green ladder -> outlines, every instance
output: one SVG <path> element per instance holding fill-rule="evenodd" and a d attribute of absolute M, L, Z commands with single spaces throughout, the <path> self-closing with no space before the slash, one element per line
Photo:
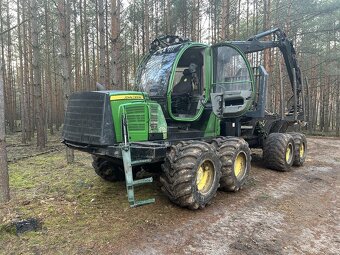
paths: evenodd
<path fill-rule="evenodd" d="M 136 180 L 133 179 L 133 176 L 132 167 L 137 164 L 151 162 L 148 160 L 131 161 L 131 153 L 130 146 L 125 144 L 122 147 L 122 152 L 124 168 L 126 184 L 128 199 L 130 206 L 131 207 L 135 207 L 152 203 L 156 202 L 154 198 L 150 199 L 142 200 L 137 201 L 135 198 L 134 189 L 134 187 L 142 185 L 153 182 L 153 178 L 152 177 Z"/>
<path fill-rule="evenodd" d="M 130 145 L 128 141 L 128 135 L 127 122 L 126 113 L 123 116 L 123 126 L 124 142 L 121 146 L 121 149 L 123 161 L 125 176 L 126 186 L 129 204 L 130 204 L 130 207 L 135 207 L 148 204 L 156 202 L 154 198 L 150 199 L 142 200 L 137 201 L 135 198 L 134 187 L 142 185 L 153 182 L 153 178 L 152 177 L 136 180 L 133 179 L 133 174 L 132 167 L 139 164 L 144 163 L 149 163 L 150 161 L 149 159 L 132 161 L 131 156 L 131 149 Z"/>

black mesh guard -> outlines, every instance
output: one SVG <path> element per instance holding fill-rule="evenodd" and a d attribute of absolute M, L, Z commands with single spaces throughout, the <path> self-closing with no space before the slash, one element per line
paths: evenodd
<path fill-rule="evenodd" d="M 113 145 L 115 141 L 114 136 L 114 128 L 110 103 L 109 94 L 106 92 L 82 92 L 78 93 L 75 93 L 70 96 L 65 117 L 62 135 L 64 142 L 69 143 L 83 144 L 101 146 Z"/>

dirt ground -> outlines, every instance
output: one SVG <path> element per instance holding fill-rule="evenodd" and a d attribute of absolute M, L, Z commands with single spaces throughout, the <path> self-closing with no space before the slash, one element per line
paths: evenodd
<path fill-rule="evenodd" d="M 11 201 L 0 207 L 0 254 L 234 254 L 340 254 L 340 216 L 339 204 L 340 140 L 333 138 L 309 137 L 308 142 L 308 155 L 304 166 L 285 173 L 272 171 L 264 168 L 261 161 L 261 151 L 254 151 L 251 174 L 248 182 L 240 192 L 234 193 L 218 192 L 211 205 L 203 210 L 193 211 L 180 208 L 170 203 L 161 192 L 158 182 L 135 191 L 143 197 L 155 197 L 157 203 L 137 208 L 129 208 L 126 197 L 124 183 L 109 184 L 97 177 L 91 167 L 90 156 L 76 152 L 76 162 L 72 165 L 66 165 L 63 148 L 51 143 L 47 149 L 49 153 L 21 159 L 18 154 L 23 155 L 22 148 L 9 146 L 10 156 Z M 29 218 L 35 218 L 41 221 L 42 228 L 36 232 L 29 232 L 17 235 L 7 229 L 11 222 Z"/>

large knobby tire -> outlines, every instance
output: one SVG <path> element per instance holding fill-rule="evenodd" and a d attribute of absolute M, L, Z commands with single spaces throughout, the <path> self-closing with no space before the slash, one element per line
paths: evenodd
<path fill-rule="evenodd" d="M 182 207 L 186 207 L 190 209 L 196 209 L 203 208 L 210 203 L 213 197 L 214 197 L 219 186 L 219 182 L 221 174 L 220 170 L 221 166 L 214 147 L 207 143 L 200 141 L 191 141 L 193 142 L 180 143 L 174 146 L 171 146 L 168 152 L 164 163 L 161 168 L 163 172 L 160 178 L 160 181 L 162 185 L 162 190 L 172 202 Z"/>
<path fill-rule="evenodd" d="M 242 188 L 248 178 L 251 167 L 251 154 L 248 143 L 244 139 L 236 137 L 220 137 L 222 138 L 217 138 L 212 141 L 212 145 L 216 148 L 222 166 L 221 171 L 222 175 L 220 181 L 220 189 L 227 191 L 232 191 L 236 192 Z"/>
<path fill-rule="evenodd" d="M 274 170 L 283 171 L 290 171 L 294 161 L 294 154 L 295 150 L 293 137 L 289 134 L 281 133 L 272 133 L 266 138 L 263 150 L 263 158 L 265 163 L 267 167 Z"/>
<path fill-rule="evenodd" d="M 291 132 L 289 133 L 293 138 L 295 147 L 294 160 L 293 165 L 296 166 L 301 166 L 304 164 L 307 152 L 307 141 L 305 135 L 301 133 L 295 132 Z"/>
<path fill-rule="evenodd" d="M 103 179 L 107 181 L 113 182 L 124 181 L 125 179 L 125 175 L 123 167 L 119 165 L 109 161 L 107 159 L 99 157 L 93 156 L 93 160 L 92 165 L 97 175 L 101 177 Z"/>

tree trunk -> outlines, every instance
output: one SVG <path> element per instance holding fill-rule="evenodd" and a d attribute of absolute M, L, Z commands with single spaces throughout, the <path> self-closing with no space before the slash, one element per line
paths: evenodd
<path fill-rule="evenodd" d="M 328 74 L 325 80 L 325 87 L 324 92 L 325 90 L 324 107 L 324 129 L 325 133 L 328 133 L 329 132 L 330 122 L 330 111 L 331 113 L 330 107 L 329 100 L 330 102 L 331 86 L 331 80 L 329 75 Z M 328 41 L 326 49 L 327 55 L 330 56 L 331 38 L 330 34 L 332 33 L 328 32 L 328 37 L 327 35 Z M 331 69 L 329 63 L 325 65 L 327 66 L 326 67 L 325 70 L 329 70 Z"/>
<path fill-rule="evenodd" d="M 6 88 L 7 88 L 6 83 L 6 79 L 5 79 L 7 75 L 6 74 L 5 49 L 5 45 L 4 38 L 5 34 L 1 34 L 0 37 L 1 56 L 0 59 L 1 67 L 0 65 L 1 79 L 3 76 L 2 84 L 3 88 L 2 86 L 3 92 L 2 90 L 3 95 L 2 100 L 4 101 L 3 105 L 4 109 L 3 110 L 5 114 L 4 117 L 3 121 L 5 125 L 4 127 L 6 132 L 6 128 L 7 116 L 8 112 L 6 112 L 7 109 L 5 108 L 8 108 Z M 4 19 L 3 17 L 5 16 L 2 10 L 2 8 L 4 4 L 2 0 L 0 0 L 0 30 L 1 32 L 5 30 L 4 27 Z"/>
<path fill-rule="evenodd" d="M 0 203 L 1 203 L 9 201 L 10 197 L 9 190 L 9 177 L 8 173 L 7 156 L 6 146 L 5 135 L 5 127 L 4 96 L 4 91 L 2 73 L 2 63 L 0 59 Z"/>
<path fill-rule="evenodd" d="M 166 10 L 165 14 L 166 26 L 165 33 L 167 34 L 171 34 L 171 17 L 170 19 L 171 15 L 170 11 L 171 9 L 171 0 L 166 0 L 166 7 L 165 11 Z"/>
<path fill-rule="evenodd" d="M 83 18 L 84 14 L 83 14 L 85 6 L 85 2 L 84 4 L 82 0 L 80 0 L 79 6 L 80 26 L 81 42 L 80 40 L 81 48 L 81 59 L 82 65 L 81 63 L 82 69 L 82 90 L 85 91 L 87 90 L 87 86 L 85 77 L 86 77 L 85 73 L 86 67 L 85 60 L 85 56 L 84 37 L 84 25 Z"/>
<path fill-rule="evenodd" d="M 87 7 L 88 5 L 86 0 L 84 0 L 84 7 L 83 11 L 84 15 L 84 40 L 85 46 L 84 44 L 85 50 L 85 76 L 86 90 L 91 91 L 90 74 L 90 58 L 89 53 L 90 55 L 89 48 L 89 27 L 87 15 Z"/>
<path fill-rule="evenodd" d="M 105 40 L 105 45 L 106 43 L 105 50 L 106 59 L 105 66 L 105 83 L 109 88 L 110 80 L 110 74 L 111 70 L 110 65 L 110 48 L 109 50 L 110 42 L 110 31 L 109 20 L 110 17 L 109 12 L 110 12 L 109 3 L 110 0 L 105 0 L 105 29 L 106 33 Z"/>
<path fill-rule="evenodd" d="M 249 4 L 250 0 L 247 0 L 246 3 L 246 34 L 248 37 L 249 33 L 249 13 L 250 15 L 249 11 L 250 7 L 249 9 L 250 2 Z"/>
<path fill-rule="evenodd" d="M 226 8 L 228 7 L 227 2 L 227 0 L 222 0 L 222 4 L 221 9 L 222 7 L 221 22 L 221 37 L 222 41 L 225 41 L 227 39 L 226 34 L 226 26 L 230 24 L 227 23 L 227 13 L 230 11 Z"/>
<path fill-rule="evenodd" d="M 15 88 L 13 82 L 13 77 L 12 56 L 12 40 L 11 31 L 10 29 L 7 33 L 7 78 L 6 76 L 7 83 L 6 81 L 7 87 L 7 98 L 5 98 L 5 105 L 7 105 L 7 110 L 8 110 L 7 114 L 5 113 L 7 116 L 7 120 L 9 129 L 11 133 L 15 132 L 15 127 L 16 111 L 15 106 L 16 102 L 15 93 Z M 10 20 L 9 2 L 7 1 L 7 27 L 9 30 L 11 21 Z"/>
<path fill-rule="evenodd" d="M 70 47 L 68 37 L 70 30 L 70 23 L 69 25 L 70 20 L 67 16 L 70 12 L 66 10 L 69 6 L 69 2 L 65 2 L 64 0 L 58 0 L 59 27 L 60 31 L 60 37 L 61 55 L 62 77 L 62 84 L 64 100 L 64 111 L 66 111 L 68 100 L 71 93 L 70 82 L 71 70 L 69 66 L 70 60 L 69 61 L 70 55 L 69 51 Z M 67 147 L 66 150 L 66 158 L 68 163 L 74 162 L 74 151 Z"/>
<path fill-rule="evenodd" d="M 53 73 L 53 99 L 52 97 L 53 108 L 52 106 L 53 111 L 52 115 L 56 130 L 59 131 L 61 125 L 59 115 L 60 117 L 60 100 L 61 96 L 59 96 L 58 91 L 59 88 L 58 83 L 59 73 L 55 71 Z M 58 60 L 56 49 L 56 32 L 52 34 L 52 68 L 53 70 L 57 70 L 57 58 Z M 54 19 L 51 19 L 51 27 L 54 27 Z"/>
<path fill-rule="evenodd" d="M 23 23 L 22 28 L 22 43 L 23 59 L 22 57 L 23 63 L 23 86 L 21 100 L 22 108 L 21 115 L 22 121 L 25 125 L 21 127 L 24 128 L 25 135 L 26 141 L 31 141 L 31 131 L 30 116 L 31 118 L 29 107 L 30 106 L 29 101 L 30 101 L 29 96 L 29 70 L 28 49 L 28 43 L 25 43 L 25 38 L 27 38 L 27 31 L 28 29 L 27 24 L 29 23 Z M 22 8 L 22 18 L 23 20 L 27 18 L 26 12 L 26 8 L 23 2 L 21 2 Z"/>
<path fill-rule="evenodd" d="M 99 42 L 99 83 L 104 84 L 105 84 L 105 38 L 105 32 L 104 19 L 104 15 L 103 0 L 98 0 L 98 6 L 99 28 L 100 39 Z"/>
<path fill-rule="evenodd" d="M 199 0 L 193 0 L 193 10 L 191 14 L 191 33 L 190 31 L 192 41 L 196 41 L 198 37 L 197 35 L 198 33 L 197 28 L 199 17 Z"/>
<path fill-rule="evenodd" d="M 90 84 L 95 84 L 98 78 L 97 71 L 96 55 L 95 44 L 95 33 L 91 33 L 92 35 L 91 42 L 92 40 L 92 72 L 93 76 L 92 74 L 92 79 L 90 79 Z"/>
<path fill-rule="evenodd" d="M 44 1 L 45 17 L 46 41 L 46 55 L 45 76 L 46 80 L 45 85 L 45 89 L 47 96 L 47 104 L 46 106 L 47 110 L 48 122 L 47 120 L 49 130 L 51 135 L 54 135 L 53 122 L 52 116 L 53 112 L 52 86 L 51 69 L 50 48 L 51 41 L 50 38 L 50 27 L 49 16 L 50 18 L 49 2 L 46 0 Z"/>
<path fill-rule="evenodd" d="M 145 0 L 144 7 L 144 22 L 145 38 L 145 52 L 148 52 L 149 44 L 150 44 L 149 31 L 149 1 L 147 0 Z"/>
<path fill-rule="evenodd" d="M 121 52 L 120 36 L 120 4 L 121 6 L 120 0 L 111 0 L 111 41 L 112 55 L 111 64 L 112 68 L 111 73 L 111 85 L 113 89 L 117 89 L 121 88 L 122 83 L 121 68 L 121 57 L 120 50 Z"/>
<path fill-rule="evenodd" d="M 18 26 L 18 46 L 19 60 L 18 81 L 18 85 L 20 93 L 20 108 L 21 130 L 21 141 L 24 145 L 27 141 L 27 114 L 25 114 L 26 110 L 25 103 L 25 94 L 24 73 L 23 54 L 22 37 L 21 30 L 21 26 Z M 20 24 L 20 0 L 17 0 L 17 23 Z"/>
<path fill-rule="evenodd" d="M 268 98 L 270 103 L 269 106 L 270 106 L 269 110 L 271 111 L 275 111 L 275 102 L 274 98 L 276 94 L 275 91 L 275 83 L 272 75 L 269 77 L 268 86 L 269 86 L 268 91 Z M 263 1 L 264 7 L 263 28 L 263 32 L 269 29 L 271 25 L 270 24 L 270 0 L 265 0 Z M 263 51 L 264 57 L 264 67 L 268 73 L 272 73 L 271 62 L 271 49 L 267 49 Z"/>
<path fill-rule="evenodd" d="M 29 129 L 30 133 L 29 133 L 31 138 L 33 138 L 35 133 L 36 124 L 35 117 L 35 106 L 34 93 L 33 88 L 34 90 L 33 67 L 33 58 L 32 37 L 32 22 L 28 22 L 27 33 L 26 37 L 30 43 L 27 43 L 28 47 L 27 46 L 28 56 L 27 60 L 28 62 L 28 87 L 27 85 L 28 91 L 27 89 L 28 103 L 29 117 L 28 119 L 30 128 Z M 30 3 L 27 3 L 27 10 L 28 14 L 27 16 L 31 15 L 32 16 L 30 9 L 31 8 Z"/>
<path fill-rule="evenodd" d="M 81 65 L 79 59 L 79 51 L 78 46 L 79 48 L 78 37 L 77 29 L 78 31 L 77 22 L 78 17 L 77 12 L 78 12 L 77 8 L 78 8 L 75 1 L 73 1 L 73 9 L 74 33 L 74 49 L 75 47 L 74 56 L 75 75 L 74 90 L 77 91 L 81 91 Z"/>
<path fill-rule="evenodd" d="M 44 148 L 46 144 L 45 119 L 44 114 L 44 110 L 42 96 L 41 71 L 41 60 L 40 53 L 41 49 L 39 43 L 39 33 L 40 29 L 38 25 L 39 24 L 38 15 L 38 7 L 37 0 L 32 0 L 31 5 L 31 10 L 32 18 L 31 16 L 32 28 L 32 36 L 31 34 L 32 42 L 33 58 L 32 61 L 33 68 L 34 90 L 35 112 L 36 121 L 37 139 L 37 145 L 39 149 Z"/>

